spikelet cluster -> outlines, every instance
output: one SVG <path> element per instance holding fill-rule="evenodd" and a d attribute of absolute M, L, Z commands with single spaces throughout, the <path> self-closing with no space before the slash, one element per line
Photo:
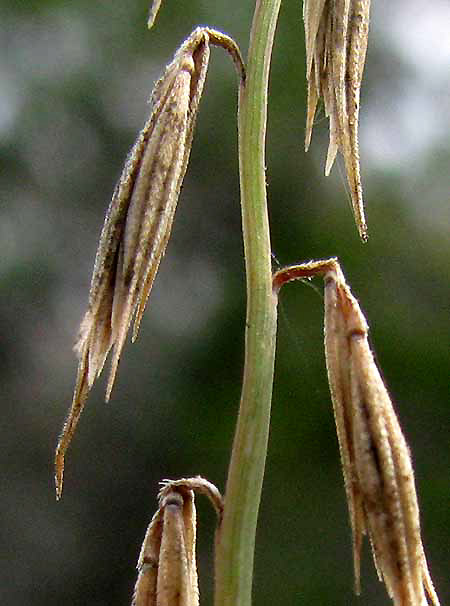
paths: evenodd
<path fill-rule="evenodd" d="M 338 438 L 352 533 L 356 592 L 360 593 L 360 558 L 363 534 L 369 535 L 376 570 L 396 606 L 428 606 L 427 595 L 433 606 L 440 606 L 428 569 L 421 538 L 419 512 L 411 457 L 388 392 L 381 377 L 368 342 L 368 325 L 357 301 L 351 293 L 336 258 L 323 261 L 316 261 L 282 269 L 274 275 L 274 289 L 276 293 L 286 281 L 322 275 L 325 281 L 325 349 L 327 369 Z"/>
<path fill-rule="evenodd" d="M 230 53 L 242 82 L 245 75 L 239 49 L 231 38 L 215 30 L 201 27 L 193 31 L 179 49 L 152 92 L 152 113 L 131 150 L 107 212 L 97 252 L 89 296 L 88 309 L 82 321 L 76 347 L 79 363 L 72 405 L 57 447 L 55 464 L 57 497 L 61 497 L 65 454 L 70 443 L 90 389 L 102 370 L 107 356 L 112 348 L 111 369 L 106 392 L 106 401 L 110 397 L 122 350 L 134 315 L 133 341 L 136 337 L 148 297 L 170 236 L 175 210 L 190 154 L 196 118 L 209 64 L 210 44 L 221 46 Z"/>
<path fill-rule="evenodd" d="M 222 497 L 215 486 L 201 477 L 173 481 L 165 480 L 159 495 L 159 507 L 152 519 L 145 535 L 137 565 L 138 575 L 133 595 L 132 606 L 198 606 L 199 598 L 196 558 L 196 512 L 194 500 L 194 491 L 202 493 L 209 498 L 217 512 L 219 521 L 223 508 Z"/>
<path fill-rule="evenodd" d="M 364 210 L 359 158 L 358 131 L 360 91 L 368 39 L 370 0 L 304 0 L 303 12 L 305 31 L 308 95 L 305 146 L 306 152 L 310 144 L 314 120 L 319 99 L 323 99 L 326 114 L 330 122 L 330 138 L 325 170 L 327 176 L 330 172 L 338 151 L 343 155 L 354 215 L 360 236 L 363 240 L 367 240 L 367 229 Z"/>

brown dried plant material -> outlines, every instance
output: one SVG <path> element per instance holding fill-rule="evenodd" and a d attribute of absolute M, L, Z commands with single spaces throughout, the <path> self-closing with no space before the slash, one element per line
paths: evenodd
<path fill-rule="evenodd" d="M 439 605 L 426 562 L 420 534 L 419 512 L 410 454 L 389 396 L 381 377 L 368 342 L 368 326 L 356 299 L 352 295 L 336 259 L 329 259 L 280 270 L 274 277 L 274 288 L 277 293 L 285 282 L 295 279 L 308 278 L 318 274 L 325 277 L 325 344 L 326 360 L 341 457 L 352 531 L 356 592 L 360 592 L 360 556 L 363 534 L 369 534 L 375 564 L 380 580 L 384 581 L 388 592 L 396 606 L 427 606 L 427 596 L 433 605 Z"/>
<path fill-rule="evenodd" d="M 146 534 L 138 563 L 138 577 L 132 602 L 132 606 L 198 606 L 198 587 L 195 554 L 195 542 L 196 528 L 195 511 L 193 491 L 181 489 L 177 491 L 171 491 L 161 500 L 159 509 L 152 520 Z"/>
<path fill-rule="evenodd" d="M 207 28 L 197 28 L 181 46 L 162 77 L 156 84 L 152 94 L 152 113 L 131 150 L 107 212 L 97 252 L 89 297 L 88 309 L 81 324 L 79 336 L 75 349 L 80 359 L 72 405 L 57 447 L 55 464 L 57 498 L 61 497 L 65 454 L 70 443 L 90 389 L 102 370 L 109 351 L 113 348 L 111 370 L 106 392 L 106 401 L 110 397 L 121 353 L 134 314 L 133 342 L 135 340 L 150 291 L 169 238 L 178 197 L 189 159 L 195 122 L 208 67 L 211 44 L 225 48 L 232 57 L 242 82 L 245 77 L 245 70 L 238 48 L 232 39 L 218 31 Z"/>
<path fill-rule="evenodd" d="M 195 546 L 196 542 L 196 514 L 193 491 L 198 491 L 209 497 L 218 514 L 220 521 L 223 508 L 222 497 L 215 486 L 201 477 L 173 481 L 165 480 L 159 495 L 159 508 L 148 527 L 141 550 L 137 567 L 139 572 L 133 595 L 132 606 L 198 606 L 199 601 Z"/>
<path fill-rule="evenodd" d="M 309 148 L 318 100 L 323 97 L 326 115 L 330 121 L 330 139 L 326 163 L 325 174 L 329 175 L 338 150 L 343 154 L 355 219 L 361 238 L 365 241 L 367 237 L 367 229 L 364 212 L 359 156 L 358 131 L 360 91 L 368 39 L 370 0 L 304 0 L 303 13 L 305 32 L 308 91 L 308 100 L 305 143 L 305 151 Z"/>

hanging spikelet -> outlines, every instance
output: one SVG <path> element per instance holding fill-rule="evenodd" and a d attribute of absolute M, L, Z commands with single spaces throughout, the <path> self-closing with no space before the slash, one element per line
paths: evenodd
<path fill-rule="evenodd" d="M 419 514 L 413 469 L 409 451 L 388 393 L 381 377 L 368 342 L 368 326 L 357 301 L 351 293 L 336 258 L 282 269 L 274 275 L 274 291 L 278 291 L 285 282 L 323 274 L 325 282 L 325 348 L 328 376 L 333 405 L 352 531 L 356 592 L 360 591 L 360 556 L 363 534 L 369 534 L 375 564 L 380 580 L 384 581 L 388 592 L 396 606 L 427 606 L 427 595 L 434 606 L 439 606 L 439 601 L 432 584 L 421 540 Z"/>
<path fill-rule="evenodd" d="M 159 494 L 159 507 L 148 528 L 143 542 L 138 562 L 138 576 L 133 595 L 132 606 L 198 606 L 199 600 L 196 559 L 196 513 L 194 501 L 194 491 L 205 494 L 213 504 L 220 523 L 223 507 L 222 497 L 215 486 L 201 477 L 172 481 L 166 480 Z"/>
<path fill-rule="evenodd" d="M 218 31 L 207 28 L 197 28 L 181 46 L 152 92 L 152 112 L 129 155 L 107 212 L 97 252 L 89 297 L 88 309 L 82 321 L 78 340 L 75 348 L 79 358 L 79 364 L 72 406 L 57 447 L 56 458 L 56 485 L 57 497 L 61 497 L 65 455 L 89 391 L 102 370 L 108 353 L 113 349 L 110 375 L 106 392 L 106 401 L 110 396 L 123 346 L 134 315 L 133 341 L 136 337 L 148 297 L 169 238 L 177 202 L 189 159 L 195 122 L 207 72 L 211 44 L 223 47 L 229 52 L 237 68 L 240 78 L 244 80 L 244 67 L 238 48 L 232 39 Z"/>
<path fill-rule="evenodd" d="M 367 240 L 367 229 L 364 212 L 359 159 L 358 131 L 360 91 L 368 39 L 370 0 L 304 0 L 303 11 L 306 48 L 306 73 L 308 84 L 308 97 L 305 146 L 307 152 L 310 144 L 315 114 L 319 99 L 323 98 L 326 114 L 330 122 L 330 139 L 326 163 L 325 174 L 329 175 L 338 150 L 343 154 L 354 214 L 360 236 L 363 240 Z"/>

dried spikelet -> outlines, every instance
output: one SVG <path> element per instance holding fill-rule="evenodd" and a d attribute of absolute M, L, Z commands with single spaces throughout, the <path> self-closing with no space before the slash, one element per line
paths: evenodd
<path fill-rule="evenodd" d="M 220 521 L 223 508 L 222 497 L 215 486 L 201 477 L 173 481 L 165 480 L 159 495 L 159 508 L 148 527 L 141 550 L 137 567 L 139 571 L 131 606 L 198 606 L 199 601 L 195 546 L 196 540 L 196 515 L 193 491 L 198 491 L 209 497 L 218 514 Z"/>
<path fill-rule="evenodd" d="M 308 99 L 305 144 L 305 151 L 309 148 L 318 99 L 323 98 L 326 114 L 330 121 L 330 139 L 326 163 L 325 174 L 329 175 L 338 150 L 343 154 L 355 219 L 361 237 L 364 241 L 368 238 L 364 212 L 359 160 L 358 129 L 360 91 L 368 39 L 370 0 L 304 0 L 303 13 L 305 32 L 308 91 Z"/>
<path fill-rule="evenodd" d="M 246 76 L 238 47 L 228 36 L 208 28 L 197 28 L 181 46 L 152 92 L 152 112 L 129 155 L 107 212 L 97 252 L 89 297 L 88 309 L 82 322 L 76 349 L 80 361 L 71 409 L 58 444 L 56 454 L 56 484 L 57 498 L 61 497 L 65 454 L 69 445 L 89 391 L 102 369 L 109 351 L 113 348 L 111 370 L 106 393 L 106 401 L 110 397 L 121 353 L 132 319 L 135 314 L 133 338 L 135 340 L 150 290 L 169 238 L 180 189 L 186 170 L 191 148 L 195 121 L 208 67 L 211 44 L 223 47 L 230 53 L 242 82 Z"/>
<path fill-rule="evenodd" d="M 310 277 L 319 274 L 325 278 L 325 347 L 328 375 L 334 410 L 352 531 L 356 592 L 360 591 L 360 556 L 363 534 L 369 533 L 376 569 L 396 606 L 427 606 L 427 596 L 435 606 L 440 605 L 430 577 L 421 541 L 419 514 L 413 471 L 410 454 L 386 388 L 381 378 L 368 342 L 368 326 L 356 299 L 352 295 L 336 259 L 329 259 L 280 270 L 274 277 L 274 288 L 276 293 L 286 281 Z"/>

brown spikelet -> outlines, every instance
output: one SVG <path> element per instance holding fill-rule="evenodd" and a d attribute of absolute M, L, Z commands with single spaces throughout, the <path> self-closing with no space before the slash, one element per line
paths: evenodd
<path fill-rule="evenodd" d="M 276 293 L 286 281 L 320 275 L 325 278 L 325 344 L 326 360 L 341 457 L 352 531 L 356 592 L 360 591 L 360 556 L 363 534 L 369 534 L 375 564 L 380 580 L 384 581 L 388 592 L 396 606 L 427 606 L 427 596 L 434 606 L 439 606 L 439 601 L 432 584 L 421 540 L 419 514 L 413 469 L 410 454 L 388 393 L 380 375 L 368 342 L 368 326 L 356 299 L 352 295 L 336 259 L 329 259 L 280 270 L 274 277 L 274 288 Z"/>
<path fill-rule="evenodd" d="M 113 348 L 111 368 L 106 394 L 108 401 L 113 386 L 121 353 L 134 314 L 135 317 L 133 335 L 135 340 L 153 282 L 168 241 L 181 186 L 186 170 L 190 153 L 196 117 L 208 67 L 211 44 L 224 47 L 230 54 L 243 81 L 245 73 L 239 50 L 233 40 L 220 32 L 206 28 L 197 28 L 179 49 L 152 93 L 152 112 L 129 155 L 107 212 L 97 252 L 89 297 L 88 309 L 82 321 L 76 348 L 79 359 L 78 372 L 72 406 L 57 447 L 55 464 L 57 498 L 61 497 L 65 455 L 90 389 L 102 370 L 109 351 Z"/>
<path fill-rule="evenodd" d="M 165 481 L 159 495 L 159 508 L 148 527 L 141 550 L 138 562 L 138 576 L 133 595 L 132 606 L 198 606 L 199 601 L 195 546 L 196 542 L 196 514 L 193 491 L 198 491 L 209 497 L 215 508 L 220 520 L 223 508 L 222 498 L 216 487 L 201 477 L 172 481 Z"/>
<path fill-rule="evenodd" d="M 343 154 L 355 220 L 362 240 L 367 240 L 367 229 L 364 212 L 359 159 L 358 131 L 360 91 L 367 47 L 370 5 L 370 0 L 304 0 L 303 12 L 305 31 L 306 53 L 306 73 L 308 85 L 308 99 L 305 144 L 305 150 L 309 148 L 318 100 L 323 97 L 326 114 L 330 122 L 330 139 L 326 163 L 325 174 L 329 175 L 338 150 Z"/>

